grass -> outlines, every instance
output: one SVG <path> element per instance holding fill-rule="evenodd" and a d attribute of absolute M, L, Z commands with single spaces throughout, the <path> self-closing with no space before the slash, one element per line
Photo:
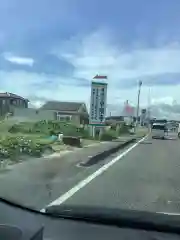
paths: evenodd
<path fill-rule="evenodd" d="M 77 126 L 70 124 L 69 125 L 65 123 L 52 121 L 47 122 L 49 121 L 44 122 L 42 121 L 34 123 L 35 122 L 22 122 L 18 124 L 17 122 L 3 121 L 1 122 L 0 123 L 0 144 L 2 147 L 6 145 L 9 149 L 10 145 L 9 144 L 9 137 L 14 142 L 14 138 L 18 137 L 22 137 L 32 141 L 35 145 L 37 144 L 45 147 L 48 146 L 52 147 L 53 150 L 57 152 L 71 150 L 75 149 L 75 147 L 70 146 L 62 144 L 61 142 L 54 142 L 50 137 L 52 131 L 56 130 L 60 132 L 63 132 L 68 135 L 77 136 L 82 134 L 83 137 L 88 137 L 87 132 L 82 129 L 77 130 Z M 93 140 L 87 141 L 88 140 L 83 138 L 82 145 L 82 146 L 86 146 L 94 142 Z M 9 132 L 8 129 L 13 129 L 13 131 Z"/>
<path fill-rule="evenodd" d="M 52 147 L 55 152 L 67 151 L 71 151 L 75 149 L 76 148 L 68 145 L 53 143 L 55 144 L 51 144 Z"/>
<path fill-rule="evenodd" d="M 5 121 L 0 121 L 0 142 L 8 137 L 15 137 L 22 136 L 27 138 L 31 140 L 35 143 L 42 145 L 49 145 L 54 146 L 54 142 L 50 138 L 51 133 L 54 132 L 58 133 L 62 132 L 63 133 L 67 136 L 81 136 L 82 138 L 82 147 L 86 146 L 91 144 L 100 142 L 98 137 L 95 139 L 89 136 L 88 130 L 81 129 L 76 126 L 72 124 L 68 124 L 64 122 L 52 121 L 27 122 L 22 122 L 18 123 L 15 121 L 7 121 L 3 120 Z M 100 139 L 103 141 L 109 141 L 118 137 L 118 136 L 127 134 L 127 127 L 126 127 L 122 125 L 121 128 L 118 133 L 115 129 L 111 129 L 104 131 L 104 136 Z M 59 142 L 57 145 L 58 145 L 58 149 L 64 149 L 64 145 Z M 11 129 L 11 132 L 8 132 L 9 129 Z M 63 147 L 59 147 L 59 145 L 63 146 Z M 57 148 L 57 146 L 54 147 Z"/>
<path fill-rule="evenodd" d="M 89 145 L 96 144 L 100 143 L 99 137 L 93 138 L 89 136 L 88 130 L 81 129 L 74 125 L 55 121 L 43 121 L 35 123 L 33 122 L 26 122 L 20 123 L 9 121 L 0 121 L 0 150 L 1 158 L 4 162 L 13 163 L 13 164 L 19 161 L 23 155 L 23 159 L 27 157 L 32 156 L 41 157 L 43 153 L 45 153 L 44 149 L 47 149 L 46 154 L 50 154 L 50 149 L 53 153 L 53 149 L 58 154 L 65 151 L 72 151 L 78 148 L 72 146 L 66 145 L 61 142 L 57 141 L 53 141 L 50 137 L 52 132 L 58 133 L 62 132 L 67 136 L 82 136 L 81 141 L 82 147 L 86 147 Z M 110 129 L 105 131 L 104 140 L 102 137 L 101 141 L 110 141 L 120 136 L 129 135 L 127 132 L 127 127 L 121 126 L 122 128 L 119 132 L 114 129 Z M 4 149 L 8 153 L 8 157 L 4 159 Z M 143 135 L 142 134 L 142 128 L 139 134 Z M 14 131 L 8 132 L 9 129 Z M 28 142 L 28 146 L 27 147 L 26 142 Z M 21 138 L 15 138 L 19 136 Z"/>

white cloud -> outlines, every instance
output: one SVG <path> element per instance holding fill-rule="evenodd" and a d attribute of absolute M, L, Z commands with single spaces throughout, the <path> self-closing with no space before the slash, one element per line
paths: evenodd
<path fill-rule="evenodd" d="M 4 92 L 9 91 L 7 92 L 12 92 L 31 99 L 37 98 L 38 99 L 47 99 L 67 101 L 67 100 L 72 101 L 89 101 L 90 89 L 79 86 L 73 85 L 64 85 L 64 78 L 52 76 L 50 78 L 47 74 L 28 73 L 24 71 L 12 71 L 10 72 L 0 71 L 0 79 L 4 79 L 3 80 L 0 85 L 0 89 Z M 66 79 L 68 84 L 72 79 Z M 51 80 L 51 82 L 48 81 Z"/>
<path fill-rule="evenodd" d="M 6 72 L 0 71 L 0 79 L 4 79 L 1 84 L 0 92 L 6 92 L 6 91 L 15 93 L 25 97 L 29 98 L 30 102 L 30 107 L 34 107 L 38 108 L 48 99 L 64 101 L 85 101 L 89 108 L 90 92 L 90 87 L 85 88 L 80 86 L 72 85 L 72 86 L 61 84 L 62 81 L 61 77 L 51 77 L 51 83 L 48 85 L 46 84 L 49 79 L 47 75 L 43 74 L 27 73 L 23 71 Z M 136 106 L 137 98 L 137 90 L 135 89 L 126 90 L 116 89 L 109 87 L 108 92 L 108 113 L 110 112 L 114 115 L 118 115 L 122 113 L 122 110 L 125 100 L 129 100 L 132 105 Z M 180 115 L 174 107 L 173 103 L 174 99 L 170 97 L 163 97 L 167 92 L 169 88 L 161 88 L 161 92 L 156 89 L 157 91 L 152 91 L 153 116 L 159 117 L 162 116 L 166 116 L 170 118 L 178 118 Z M 141 102 L 140 106 L 143 107 L 147 106 L 147 100 L 148 88 L 143 88 L 141 96 Z M 179 94 L 179 90 L 176 88 L 174 88 L 174 92 L 177 97 Z M 172 92 L 173 88 L 170 88 L 170 92 Z M 166 102 L 166 108 L 163 106 Z M 169 108 L 167 112 L 167 105 Z"/>
<path fill-rule="evenodd" d="M 154 97 L 151 101 L 152 104 L 155 105 L 160 104 L 164 104 L 173 105 L 175 101 L 175 99 L 174 98 L 170 96 L 165 96 L 167 97 L 155 98 L 154 100 Z"/>
<path fill-rule="evenodd" d="M 31 58 L 16 56 L 15 56 L 10 53 L 5 53 L 3 54 L 5 59 L 10 62 L 13 63 L 21 65 L 27 65 L 32 67 L 34 63 L 34 60 Z"/>
<path fill-rule="evenodd" d="M 85 37 L 78 43 L 73 39 L 64 44 L 60 50 L 56 51 L 56 55 L 65 57 L 75 68 L 74 76 L 84 78 L 88 81 L 91 81 L 93 76 L 98 73 L 108 75 L 108 102 L 110 103 L 109 108 L 115 113 L 120 113 L 122 108 L 122 102 L 127 99 L 135 105 L 137 101 L 137 89 L 122 89 L 117 87 L 121 82 L 134 80 L 135 85 L 139 78 L 143 81 L 145 77 L 153 78 L 162 75 L 180 73 L 180 45 L 177 41 L 175 44 L 171 43 L 165 46 L 159 46 L 155 48 L 140 47 L 140 45 L 135 49 L 123 50 L 123 48 L 119 47 L 115 44 L 111 33 L 100 31 Z M 153 105 L 153 114 L 159 116 L 165 116 L 174 118 L 178 116 L 172 111 L 167 112 L 165 109 L 162 109 L 162 104 L 166 104 L 172 106 L 176 101 L 180 103 L 179 87 L 171 85 L 167 86 L 162 84 L 159 86 L 157 81 L 157 85 L 154 83 L 151 95 L 151 102 Z M 141 93 L 141 106 L 146 107 L 148 103 L 148 87 L 144 86 L 143 85 Z M 74 45 L 73 51 L 69 51 L 69 45 Z M 163 83 L 163 79 L 159 79 L 162 83 Z M 116 100 L 119 96 L 119 101 Z"/>
<path fill-rule="evenodd" d="M 47 99 L 67 101 L 85 101 L 89 106 L 90 96 L 90 82 L 95 74 L 108 74 L 108 97 L 109 111 L 112 110 L 113 114 L 120 114 L 124 101 L 129 100 L 135 107 L 137 102 L 137 88 L 125 89 L 118 87 L 119 82 L 129 81 L 133 79 L 136 83 L 138 79 L 143 80 L 144 76 L 154 77 L 156 75 L 170 73 L 180 73 L 180 46 L 178 43 L 165 46 L 158 46 L 158 48 L 140 48 L 139 44 L 137 49 L 133 49 L 125 50 L 114 43 L 113 34 L 103 30 L 94 33 L 88 36 L 73 38 L 61 44 L 61 47 L 57 47 L 53 51 L 54 54 L 62 58 L 63 57 L 75 67 L 72 77 L 66 78 L 59 76 L 49 76 L 45 74 L 31 73 L 23 71 L 12 71 L 10 72 L 0 71 L 0 79 L 2 79 L 0 87 L 2 90 L 16 93 L 30 99 L 32 105 L 38 107 Z M 161 115 L 168 115 L 165 109 L 161 110 L 163 104 L 173 105 L 174 101 L 180 102 L 179 88 L 176 86 L 166 86 L 161 85 L 152 87 L 151 96 L 151 101 L 154 107 L 154 114 Z M 4 57 L 9 61 L 20 65 L 24 64 L 32 66 L 35 60 L 28 58 L 22 58 L 5 53 Z M 142 107 L 146 107 L 148 102 L 148 92 L 149 88 L 146 86 L 142 86 L 140 102 Z M 89 82 L 89 87 L 77 86 L 76 78 L 81 78 Z"/>
<path fill-rule="evenodd" d="M 41 107 L 45 102 L 46 101 L 33 100 L 35 101 L 31 101 L 28 105 L 29 108 L 37 108 L 37 109 Z"/>
<path fill-rule="evenodd" d="M 113 34 L 103 31 L 99 31 L 83 38 L 78 43 L 73 38 L 67 42 L 63 43 L 59 51 L 56 48 L 55 54 L 62 57 L 66 58 L 75 68 L 74 76 L 84 78 L 90 81 L 96 73 L 107 74 L 112 85 L 118 84 L 118 82 L 123 81 L 127 81 L 130 79 L 137 79 L 142 78 L 142 81 L 144 76 L 152 76 L 169 73 L 180 73 L 180 45 L 176 43 L 177 44 L 170 44 L 166 46 L 162 46 L 157 48 L 145 48 L 131 49 L 128 51 L 114 44 Z M 72 46 L 74 47 L 72 52 Z"/>

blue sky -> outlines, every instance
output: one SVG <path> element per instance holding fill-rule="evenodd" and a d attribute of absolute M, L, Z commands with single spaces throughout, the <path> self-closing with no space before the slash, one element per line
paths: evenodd
<path fill-rule="evenodd" d="M 108 74 L 108 103 L 119 105 L 127 99 L 132 103 L 136 103 L 137 91 L 137 82 L 140 78 L 143 82 L 141 104 L 146 105 L 149 86 L 151 87 L 152 102 L 172 104 L 175 100 L 180 103 L 179 85 L 180 81 L 180 0 L 153 0 L 149 1 L 139 0 L 134 1 L 106 0 L 91 1 L 79 0 L 12 0 L 8 0 L 0 2 L 0 90 L 13 92 L 29 98 L 34 105 L 38 106 L 47 99 L 79 101 L 89 102 L 90 94 L 90 82 L 95 74 Z"/>

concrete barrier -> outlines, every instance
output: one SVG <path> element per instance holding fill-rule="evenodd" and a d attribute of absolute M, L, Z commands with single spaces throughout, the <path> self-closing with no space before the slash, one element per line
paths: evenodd
<path fill-rule="evenodd" d="M 95 164 L 98 163 L 98 162 L 103 160 L 110 156 L 112 154 L 116 152 L 130 144 L 136 141 L 136 138 L 132 138 L 128 140 L 122 143 L 122 142 L 116 146 L 102 152 L 98 153 L 98 154 L 93 156 L 90 158 L 85 162 L 80 163 L 80 166 L 85 167 L 90 167 L 90 166 Z"/>

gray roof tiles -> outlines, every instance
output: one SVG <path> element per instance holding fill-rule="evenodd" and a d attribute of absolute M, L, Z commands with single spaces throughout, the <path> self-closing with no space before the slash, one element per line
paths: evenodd
<path fill-rule="evenodd" d="M 18 99 L 16 98 L 25 100 L 29 101 L 29 100 L 20 96 L 19 95 L 7 92 L 3 92 L 5 93 L 0 93 L 0 98 L 14 98 Z"/>
<path fill-rule="evenodd" d="M 41 109 L 52 110 L 62 111 L 69 112 L 67 111 L 72 112 L 78 112 L 79 108 L 85 103 L 79 102 L 67 102 L 53 101 L 49 101 L 45 103 L 41 108 Z"/>

